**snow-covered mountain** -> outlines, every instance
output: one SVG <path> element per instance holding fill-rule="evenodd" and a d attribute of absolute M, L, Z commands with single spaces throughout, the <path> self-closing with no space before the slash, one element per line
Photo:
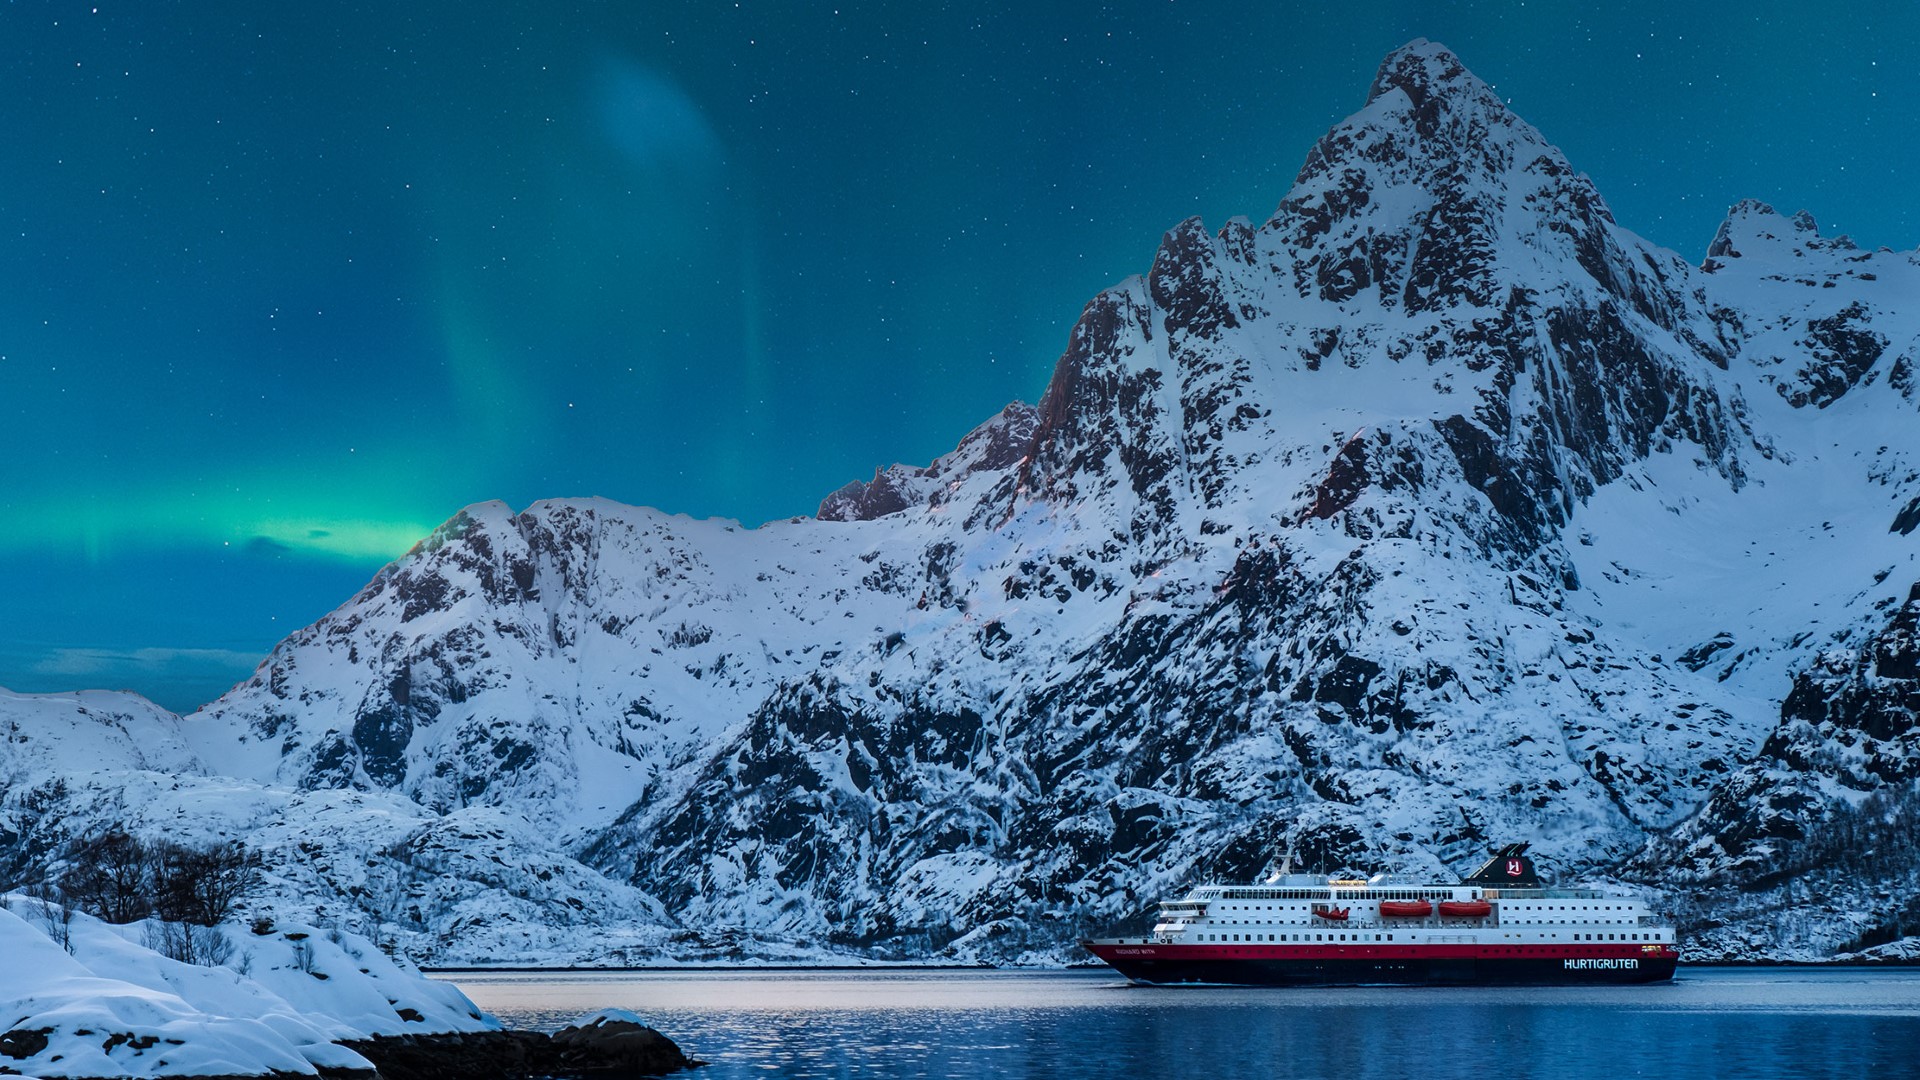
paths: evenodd
<path fill-rule="evenodd" d="M 282 642 L 250 681 L 186 719 L 111 696 L 0 697 L 0 770 L 10 770 L 0 847 L 23 873 L 92 827 L 223 830 L 268 844 L 283 893 L 437 960 L 609 959 L 750 953 L 1052 958 L 1195 876 L 1253 876 L 1281 860 L 1437 873 L 1526 838 L 1555 877 L 1630 876 L 1728 893 L 1700 939 L 1713 954 L 1815 954 L 1899 937 L 1900 917 L 1874 890 L 1910 896 L 1916 861 L 1841 874 L 1826 830 L 1913 815 L 1920 505 L 1920 253 L 1864 252 L 1755 202 L 1735 206 L 1699 268 L 1620 227 L 1590 182 L 1443 47 L 1418 40 L 1386 58 L 1362 109 L 1321 138 L 1271 218 L 1168 230 L 1150 268 L 1089 302 L 1036 408 L 1015 402 L 926 468 L 896 465 L 827 496 L 818 515 L 749 529 L 588 499 L 467 507 L 335 612 Z M 1787 865 L 1832 867 L 1818 911 L 1796 925 L 1778 912 L 1806 904 Z"/>

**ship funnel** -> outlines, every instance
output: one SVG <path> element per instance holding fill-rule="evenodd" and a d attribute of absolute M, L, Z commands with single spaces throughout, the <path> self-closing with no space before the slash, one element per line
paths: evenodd
<path fill-rule="evenodd" d="M 1541 884 L 1532 860 L 1525 854 L 1529 846 L 1526 842 L 1507 845 L 1497 850 L 1486 862 L 1462 879 L 1463 884 L 1500 888 L 1540 888 Z"/>

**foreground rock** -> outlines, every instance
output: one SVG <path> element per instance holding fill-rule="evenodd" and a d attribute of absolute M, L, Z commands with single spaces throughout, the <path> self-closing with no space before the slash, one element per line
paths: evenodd
<path fill-rule="evenodd" d="M 405 1035 L 347 1042 L 346 1046 L 374 1064 L 383 1080 L 523 1080 L 528 1077 L 605 1078 L 656 1076 L 703 1064 L 687 1057 L 675 1043 L 628 1012 L 607 1011 L 555 1033 L 504 1031 L 440 1035 Z"/>

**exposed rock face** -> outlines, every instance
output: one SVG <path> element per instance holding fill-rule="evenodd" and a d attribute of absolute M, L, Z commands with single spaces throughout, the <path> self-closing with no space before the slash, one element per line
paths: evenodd
<path fill-rule="evenodd" d="M 821 503 L 816 516 L 822 520 L 843 521 L 870 520 L 900 512 L 920 501 L 924 496 L 915 482 L 923 478 L 921 470 L 897 464 L 887 469 L 877 469 L 871 482 L 853 481 L 829 495 Z"/>
<path fill-rule="evenodd" d="M 1901 935 L 1894 928 L 1916 926 L 1920 910 L 1910 899 L 1920 871 L 1920 582 L 1877 631 L 1826 651 L 1796 676 L 1781 709 L 1781 720 L 1751 760 L 1731 774 L 1692 821 L 1651 842 L 1636 862 L 1647 876 L 1679 876 L 1682 886 L 1707 892 L 1685 908 L 1699 924 L 1700 948 L 1709 955 L 1738 956 L 1749 951 L 1753 929 L 1738 914 L 1753 918 L 1786 909 L 1802 923 L 1797 944 L 1835 951 L 1881 945 Z M 1831 906 L 1839 916 L 1820 924 L 1796 909 L 1808 903 Z"/>
<path fill-rule="evenodd" d="M 298 879 L 317 891 L 410 874 L 416 849 L 481 879 L 488 855 L 518 869 L 487 888 L 602 873 L 597 900 L 568 915 L 551 886 L 530 918 L 594 926 L 596 904 L 658 921 L 665 950 L 836 949 L 999 958 L 1067 956 L 1076 936 L 1133 915 L 1163 890 L 1200 875 L 1253 876 L 1293 846 L 1299 859 L 1435 873 L 1477 857 L 1488 841 L 1529 838 L 1550 876 L 1602 873 L 1638 853 L 1645 874 L 1734 872 L 1754 795 L 1784 768 L 1806 781 L 1779 813 L 1815 821 L 1854 776 L 1907 784 L 1898 692 L 1878 660 L 1832 658 L 1888 630 L 1915 557 L 1920 259 L 1863 251 L 1753 202 L 1735 206 L 1700 269 L 1622 229 L 1588 180 L 1443 47 L 1418 41 L 1386 58 L 1362 109 L 1322 137 L 1269 220 L 1176 224 L 1147 269 L 1089 301 L 1036 408 L 1014 403 L 926 468 L 895 465 L 827 497 L 818 515 L 748 530 L 589 500 L 468 507 L 338 611 L 282 643 L 251 681 L 179 726 L 204 769 L 304 789 L 353 788 L 455 823 L 390 837 L 358 867 L 345 851 Z M 462 958 L 483 921 L 472 902 L 420 897 L 397 935 L 439 957 Z M 562 852 L 511 858 L 534 837 Z M 1793 949 L 1846 935 L 1808 930 Z M 581 957 L 613 955 L 583 932 Z"/>
<path fill-rule="evenodd" d="M 924 468 L 896 464 L 876 471 L 871 482 L 852 481 L 823 500 L 816 516 L 825 521 L 860 521 L 876 519 L 939 501 L 946 490 L 977 471 L 1002 471 L 1015 463 L 1028 451 L 1037 417 L 1032 407 L 1017 401 L 969 434 L 954 451 Z"/>

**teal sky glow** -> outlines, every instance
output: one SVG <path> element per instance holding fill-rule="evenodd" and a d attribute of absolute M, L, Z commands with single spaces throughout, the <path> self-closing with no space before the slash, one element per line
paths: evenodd
<path fill-rule="evenodd" d="M 811 511 L 825 492 L 893 461 L 926 462 L 1012 398 L 1035 399 L 1085 299 L 1148 263 L 1161 232 L 1188 215 L 1266 217 L 1317 136 L 1358 105 L 1382 55 L 1419 35 L 1446 43 L 1595 179 L 1623 224 L 1697 262 L 1727 205 L 1749 195 L 1815 216 L 1867 246 L 1920 244 L 1912 182 L 1920 154 L 1920 10 L 1911 5 L 1423 3 L 853 4 L 774 2 L 287 4 L 103 2 L 0 7 L 0 563 L 10 572 L 0 615 L 0 684 L 22 691 L 122 686 L 189 709 L 240 679 L 277 639 L 346 599 L 381 565 L 467 502 L 587 495 L 752 523 Z"/>

